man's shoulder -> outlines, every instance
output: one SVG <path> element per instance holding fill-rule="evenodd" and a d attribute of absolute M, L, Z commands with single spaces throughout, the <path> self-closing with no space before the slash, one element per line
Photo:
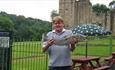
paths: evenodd
<path fill-rule="evenodd" d="M 73 33 L 72 32 L 72 30 L 66 29 L 65 28 L 65 32 Z"/>
<path fill-rule="evenodd" d="M 47 33 L 47 37 L 48 36 L 54 32 L 50 31 Z"/>

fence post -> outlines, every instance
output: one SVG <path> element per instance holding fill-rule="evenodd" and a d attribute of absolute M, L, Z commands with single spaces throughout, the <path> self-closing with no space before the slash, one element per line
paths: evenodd
<path fill-rule="evenodd" d="M 109 39 L 110 39 L 109 48 L 109 55 L 111 55 L 112 51 L 112 34 L 108 35 L 110 36 Z"/>

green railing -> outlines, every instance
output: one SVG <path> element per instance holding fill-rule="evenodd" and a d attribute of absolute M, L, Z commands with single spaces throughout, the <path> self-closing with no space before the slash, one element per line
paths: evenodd
<path fill-rule="evenodd" d="M 101 56 L 110 56 L 113 51 L 114 53 L 115 49 L 115 45 L 114 41 L 115 43 L 115 38 L 110 35 L 106 36 L 100 36 L 88 37 L 87 49 L 87 53 L 88 55 Z M 76 46 L 76 48 L 74 52 L 72 53 L 75 55 L 86 55 L 86 51 L 85 53 L 86 49 L 86 41 L 82 42 L 79 42 Z"/>
<path fill-rule="evenodd" d="M 12 49 L 12 70 L 48 70 L 48 56 L 47 54 L 42 52 L 42 45 L 40 41 L 34 41 L 32 40 L 28 41 L 22 40 L 18 40 L 20 41 L 13 42 Z M 88 50 L 87 48 L 88 55 L 99 56 L 110 56 L 110 52 L 111 52 L 115 51 L 115 43 L 114 45 L 115 39 L 113 37 L 107 36 L 99 36 L 95 37 L 89 37 L 88 40 L 88 46 L 87 44 Z M 85 54 L 86 48 L 86 43 L 85 41 L 83 42 L 79 42 L 76 46 L 76 48 L 72 54 L 74 56 L 80 55 L 85 56 L 86 52 Z"/>
<path fill-rule="evenodd" d="M 44 53 L 42 53 L 41 44 L 39 41 L 31 41 L 33 40 L 28 41 L 20 40 L 21 41 L 13 42 L 12 51 L 12 70 L 47 70 L 47 59 L 48 59 L 46 54 Z"/>

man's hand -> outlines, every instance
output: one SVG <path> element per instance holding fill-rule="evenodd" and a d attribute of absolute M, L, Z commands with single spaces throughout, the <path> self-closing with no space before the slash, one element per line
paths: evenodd
<path fill-rule="evenodd" d="M 69 38 L 69 42 L 70 44 L 74 44 L 78 43 L 78 39 L 74 37 L 70 37 L 72 38 Z"/>
<path fill-rule="evenodd" d="M 47 41 L 47 45 L 50 46 L 53 44 L 54 44 L 55 40 L 54 39 L 50 39 Z"/>
<path fill-rule="evenodd" d="M 47 41 L 47 45 L 44 47 L 43 48 L 43 52 L 45 52 L 50 46 L 54 44 L 54 39 L 50 39 Z"/>
<path fill-rule="evenodd" d="M 72 52 L 75 48 L 75 44 L 78 43 L 78 38 L 72 37 L 69 39 L 70 47 L 70 48 Z"/>

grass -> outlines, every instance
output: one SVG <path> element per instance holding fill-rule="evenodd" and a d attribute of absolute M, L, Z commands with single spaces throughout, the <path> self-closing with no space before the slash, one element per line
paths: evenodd
<path fill-rule="evenodd" d="M 89 46 L 91 47 L 88 46 L 87 52 L 88 50 L 88 55 L 102 56 L 109 56 L 111 52 L 110 49 L 110 47 L 101 46 L 95 47 L 97 46 Z M 86 53 L 86 47 L 82 47 L 78 46 L 79 47 L 76 47 L 75 51 L 72 53 L 75 55 L 85 55 Z M 114 48 L 113 46 L 112 51 L 115 51 L 115 47 Z"/>
<path fill-rule="evenodd" d="M 30 42 L 25 41 L 27 42 L 14 42 L 13 45 L 12 49 L 13 53 L 11 54 L 13 54 L 12 69 L 13 70 L 47 70 L 47 57 L 46 59 L 47 55 L 44 53 L 42 53 L 41 47 L 41 43 L 37 41 L 38 42 L 34 41 Z"/>
<path fill-rule="evenodd" d="M 95 44 L 102 45 L 110 45 L 110 39 L 95 39 L 93 40 L 88 40 L 88 44 L 90 44 L 97 45 Z M 115 45 L 115 40 L 112 40 L 112 44 Z M 84 44 L 85 46 L 85 42 L 81 42 L 78 44 Z"/>
<path fill-rule="evenodd" d="M 88 46 L 87 44 L 88 48 L 87 52 L 88 50 L 88 55 L 92 55 L 101 56 L 109 56 L 111 52 L 115 51 L 115 42 L 114 44 L 115 40 L 114 38 L 112 41 L 112 48 L 111 45 L 110 40 L 111 42 L 111 40 L 107 38 L 101 38 L 103 39 L 96 38 L 92 38 L 92 40 L 88 40 Z M 86 53 L 86 42 L 79 42 L 77 46 L 76 47 L 75 52 L 74 50 L 73 54 L 78 55 L 85 55 Z M 111 51 L 111 49 L 112 49 L 112 50 Z"/>
<path fill-rule="evenodd" d="M 47 67 L 47 62 L 46 58 L 42 58 L 38 57 L 36 58 L 32 58 L 28 59 L 30 58 L 26 59 L 14 60 L 13 62 L 13 66 L 12 70 L 47 70 L 46 65 Z"/>
<path fill-rule="evenodd" d="M 47 70 L 47 61 L 48 63 L 47 58 L 48 60 L 46 53 L 42 53 L 41 46 L 41 42 L 35 41 L 25 41 L 21 42 L 13 42 L 12 52 L 13 56 L 12 59 L 13 57 L 12 64 L 12 70 Z M 110 52 L 111 52 L 110 49 L 111 49 L 110 46 L 110 39 L 99 39 L 95 38 L 94 40 L 89 40 L 88 43 L 88 55 L 104 56 L 109 56 Z M 85 55 L 86 48 L 85 45 L 87 43 L 83 42 L 79 42 L 79 43 L 76 47 L 75 51 L 71 54 L 76 55 Z M 115 43 L 114 45 L 115 40 L 113 40 L 112 52 L 113 51 L 115 51 Z"/>

